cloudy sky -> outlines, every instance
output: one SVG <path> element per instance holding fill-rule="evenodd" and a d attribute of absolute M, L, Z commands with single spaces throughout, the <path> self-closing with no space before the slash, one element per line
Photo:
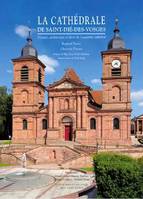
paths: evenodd
<path fill-rule="evenodd" d="M 28 28 L 30 26 L 32 30 L 33 45 L 38 51 L 39 58 L 46 64 L 46 76 L 45 83 L 48 84 L 60 78 L 68 66 L 72 66 L 77 72 L 85 83 L 95 89 L 101 89 L 101 84 L 100 80 L 102 73 L 102 62 L 100 52 L 107 49 L 107 44 L 113 35 L 114 21 L 115 17 L 118 16 L 119 20 L 120 33 L 125 42 L 127 48 L 132 49 L 133 53 L 131 67 L 133 79 L 131 87 L 132 95 L 132 103 L 133 111 L 132 115 L 135 116 L 143 113 L 143 80 L 142 82 L 143 71 L 143 0 L 138 3 L 134 0 L 122 0 L 118 1 L 110 0 L 47 0 L 36 1 L 30 0 L 6 0 L 1 4 L 0 11 L 0 22 L 1 26 L 0 37 L 0 85 L 5 85 L 10 89 L 12 88 L 13 70 L 11 59 L 20 56 L 22 47 L 25 45 Z M 106 15 L 106 38 L 102 39 L 86 40 L 80 41 L 85 52 L 89 53 L 85 60 L 59 60 L 55 54 L 61 45 L 61 41 L 57 40 L 41 39 L 37 37 L 36 29 L 37 27 L 37 16 L 45 16 L 50 17 L 54 15 L 56 16 L 67 15 L 90 15 L 88 16 L 97 15 Z"/>

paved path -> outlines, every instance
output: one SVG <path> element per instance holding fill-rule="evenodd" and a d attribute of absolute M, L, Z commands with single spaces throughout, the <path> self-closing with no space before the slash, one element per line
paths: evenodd
<path fill-rule="evenodd" d="M 94 175 L 92 174 L 87 174 L 72 170 L 68 169 L 60 169 L 55 167 L 54 169 L 46 169 L 43 165 L 42 169 L 38 166 L 32 169 L 28 169 L 25 171 L 37 173 L 39 175 L 44 176 L 48 176 L 47 181 L 50 183 L 45 183 L 45 185 L 43 184 L 43 186 L 36 189 L 32 187 L 37 183 L 35 178 L 35 181 L 33 177 L 33 183 L 31 187 L 29 185 L 29 189 L 23 188 L 22 190 L 22 186 L 24 186 L 24 183 L 28 184 L 28 180 L 30 182 L 31 178 L 27 179 L 23 182 L 22 180 L 22 183 L 17 183 L 20 181 L 15 180 L 15 179 L 7 182 L 6 186 L 3 185 L 5 185 L 3 180 L 0 180 L 0 199 L 54 199 L 54 198 L 63 196 L 68 194 L 77 192 L 91 185 L 94 179 Z M 17 173 L 22 172 L 23 168 L 13 167 L 15 168 L 10 167 L 12 168 L 6 168 L 0 169 L 0 179 L 1 179 L 6 176 L 11 176 L 12 173 Z M 45 181 L 45 177 L 43 180 L 40 176 L 40 180 L 42 180 L 42 183 L 46 182 Z"/>

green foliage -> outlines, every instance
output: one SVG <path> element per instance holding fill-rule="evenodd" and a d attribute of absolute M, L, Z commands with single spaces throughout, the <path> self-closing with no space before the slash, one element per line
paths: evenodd
<path fill-rule="evenodd" d="M 3 86 L 1 86 L 0 89 L 0 139 L 3 139 L 8 138 L 8 135 L 11 135 L 12 127 L 12 113 L 11 115 L 12 109 L 12 95 L 7 93 L 7 88 Z"/>
<path fill-rule="evenodd" d="M 98 190 L 98 197 L 105 198 L 141 198 L 143 195 L 143 168 L 143 161 L 139 161 L 128 156 L 120 154 L 112 153 L 100 153 L 94 156 L 94 164 L 96 179 Z"/>
<path fill-rule="evenodd" d="M 138 162 L 142 170 L 143 170 L 143 155 L 142 157 L 137 159 Z"/>

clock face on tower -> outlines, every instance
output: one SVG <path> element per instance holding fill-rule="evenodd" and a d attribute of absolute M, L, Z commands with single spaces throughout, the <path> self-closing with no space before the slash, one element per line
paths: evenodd
<path fill-rule="evenodd" d="M 116 59 L 112 61 L 112 67 L 115 68 L 120 68 L 121 64 L 122 63 L 118 60 Z"/>

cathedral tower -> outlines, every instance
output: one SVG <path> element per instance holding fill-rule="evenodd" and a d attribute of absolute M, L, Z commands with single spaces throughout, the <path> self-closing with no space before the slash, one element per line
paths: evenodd
<path fill-rule="evenodd" d="M 103 96 L 102 111 L 106 112 L 107 117 L 107 119 L 105 115 L 104 120 L 105 125 L 103 125 L 105 137 L 108 137 L 108 139 L 114 139 L 120 140 L 122 144 L 125 144 L 124 141 L 127 142 L 129 141 L 130 133 L 130 121 L 131 109 L 130 88 L 131 80 L 130 63 L 132 52 L 132 51 L 126 48 L 125 49 L 125 44 L 119 34 L 120 31 L 118 27 L 118 19 L 116 19 L 115 22 L 114 36 L 113 37 L 110 41 L 108 45 L 108 49 L 105 51 L 101 52 L 102 57 L 103 61 L 103 74 L 102 78 L 103 90 Z"/>
<path fill-rule="evenodd" d="M 14 67 L 13 91 L 13 142 L 21 142 L 17 140 L 19 138 L 23 142 L 27 140 L 28 138 L 28 142 L 35 142 L 36 132 L 36 117 L 35 112 L 39 110 L 39 108 L 43 106 L 44 102 L 44 94 L 45 90 L 44 83 L 44 75 L 45 65 L 38 59 L 38 55 L 37 51 L 32 45 L 32 39 L 29 30 L 29 36 L 27 37 L 27 41 L 26 45 L 22 48 L 21 55 L 20 57 L 13 59 L 12 59 Z"/>

